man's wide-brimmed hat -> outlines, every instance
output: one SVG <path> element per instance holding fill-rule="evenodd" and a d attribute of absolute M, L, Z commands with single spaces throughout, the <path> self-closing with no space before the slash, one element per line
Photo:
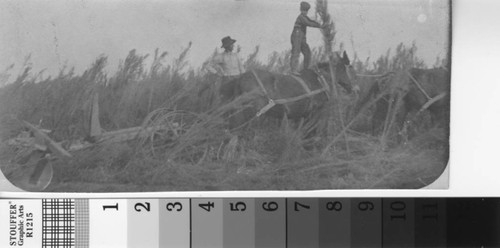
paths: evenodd
<path fill-rule="evenodd" d="M 308 2 L 304 2 L 304 1 L 300 3 L 300 10 L 307 11 L 309 10 L 311 6 L 310 5 Z"/>
<path fill-rule="evenodd" d="M 230 46 L 230 45 L 235 43 L 237 41 L 233 39 L 229 36 L 224 37 L 221 41 L 222 41 L 222 45 L 221 48 L 224 48 Z"/>

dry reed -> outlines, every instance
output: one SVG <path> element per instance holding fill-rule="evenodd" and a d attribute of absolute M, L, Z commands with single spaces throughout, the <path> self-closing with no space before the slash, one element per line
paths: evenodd
<path fill-rule="evenodd" d="M 370 125 L 368 115 L 373 112 L 372 107 L 383 95 L 373 98 L 351 118 L 342 123 L 339 118 L 347 116 L 348 107 L 347 97 L 339 90 L 327 121 L 330 135 L 305 140 L 304 134 L 312 128 L 309 123 L 294 125 L 287 121 L 279 125 L 255 118 L 244 126 L 230 132 L 224 128 L 228 117 L 248 107 L 251 94 L 241 96 L 231 102 L 205 110 L 198 107 L 206 104 L 197 96 L 199 85 L 210 82 L 202 70 L 187 69 L 186 57 L 191 44 L 169 66 L 163 61 L 168 53 L 156 50 L 153 56 L 137 54 L 134 50 L 129 53 L 116 74 L 108 75 L 104 71 L 107 59 L 102 55 L 81 75 L 77 75 L 71 70 L 62 70 L 58 76 L 41 80 L 32 78 L 29 65 L 14 82 L 0 88 L 0 135 L 4 140 L 18 134 L 19 127 L 11 124 L 14 119 L 26 120 L 53 131 L 51 135 L 57 141 L 84 136 L 86 132 L 84 112 L 87 100 L 93 91 L 99 94 L 100 118 L 103 128 L 107 130 L 136 126 L 171 125 L 156 135 L 131 144 L 96 148 L 78 156 L 69 167 L 56 161 L 54 167 L 58 172 L 50 190 L 61 190 L 64 181 L 81 182 L 83 186 L 96 181 L 103 184 L 101 190 L 121 184 L 137 185 L 126 189 L 145 190 L 144 186 L 166 190 L 242 189 L 295 189 L 420 187 L 438 175 L 445 164 L 448 144 L 442 129 L 425 130 L 401 147 L 388 147 L 382 143 L 394 143 L 397 136 L 393 130 L 399 104 L 397 96 L 384 122 L 384 130 L 381 136 L 355 130 L 355 126 Z M 406 47 L 400 44 L 393 55 L 389 52 L 370 65 L 369 60 L 355 64 L 363 73 L 374 75 L 423 65 L 415 55 L 416 46 Z M 272 53 L 267 64 L 257 61 L 257 50 L 246 63 L 247 69 L 260 68 L 276 72 L 287 71 L 290 52 Z M 335 31 L 333 23 L 322 9 L 326 1 L 318 1 L 320 17 L 329 24 L 324 32 L 326 41 L 334 42 Z M 327 48 L 315 48 L 313 52 L 313 61 L 319 61 L 329 53 Z M 316 143 L 317 147 L 310 150 L 304 149 L 304 144 Z M 251 169 L 252 173 L 237 173 L 242 166 Z M 150 69 L 145 68 L 146 59 L 154 59 Z M 243 133 L 250 130 L 251 135 L 236 137 L 236 131 Z M 171 135 L 177 127 L 180 132 L 175 138 Z M 123 154 L 134 154 L 124 159 Z"/>

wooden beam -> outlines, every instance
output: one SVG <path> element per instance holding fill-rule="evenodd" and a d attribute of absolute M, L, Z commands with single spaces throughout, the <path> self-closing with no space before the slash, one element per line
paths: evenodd
<path fill-rule="evenodd" d="M 26 125 L 34 134 L 36 139 L 41 140 L 43 140 L 45 146 L 49 148 L 49 150 L 58 156 L 64 158 L 71 158 L 72 156 L 69 152 L 64 149 L 61 145 L 53 140 L 38 128 L 28 122 L 24 121 L 23 120 L 24 125 Z"/>

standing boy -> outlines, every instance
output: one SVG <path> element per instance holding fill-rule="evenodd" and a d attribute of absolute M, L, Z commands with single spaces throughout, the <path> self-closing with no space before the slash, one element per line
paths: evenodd
<path fill-rule="evenodd" d="M 317 22 L 310 19 L 307 15 L 310 8 L 310 4 L 306 2 L 300 2 L 300 14 L 297 18 L 295 22 L 291 36 L 291 42 L 292 46 L 291 55 L 291 73 L 299 75 L 299 59 L 301 51 L 304 56 L 304 69 L 310 68 L 309 67 L 311 59 L 311 51 L 307 43 L 306 38 L 306 31 L 308 26 L 311 27 L 320 28 L 323 26 Z"/>

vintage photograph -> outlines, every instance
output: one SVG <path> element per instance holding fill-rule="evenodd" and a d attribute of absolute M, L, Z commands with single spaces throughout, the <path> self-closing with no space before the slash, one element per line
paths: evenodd
<path fill-rule="evenodd" d="M 18 1 L 0 0 L 0 166 L 4 177 L 22 190 L 37 192 L 122 192 L 276 190 L 418 189 L 433 183 L 449 165 L 450 97 L 452 2 L 447 0 L 150 0 L 143 1 L 83 0 Z"/>

